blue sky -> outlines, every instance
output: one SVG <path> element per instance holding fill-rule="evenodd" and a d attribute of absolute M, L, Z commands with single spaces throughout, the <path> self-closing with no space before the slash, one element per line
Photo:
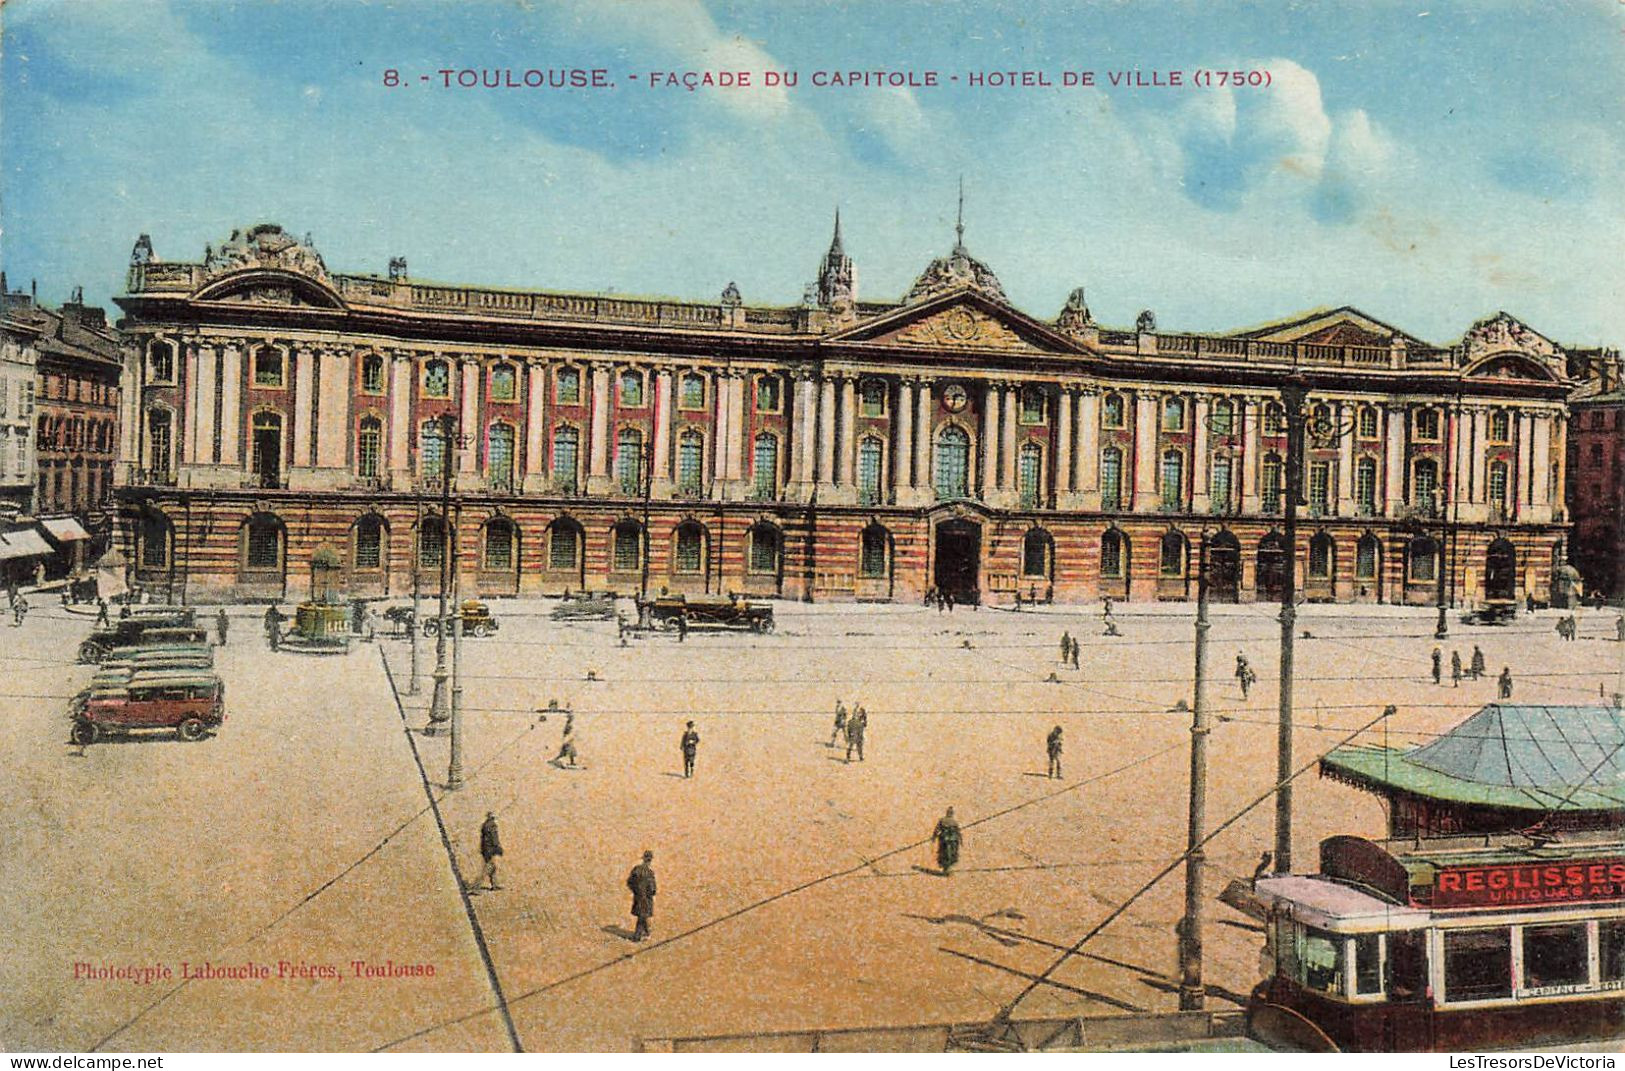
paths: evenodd
<path fill-rule="evenodd" d="M 997 272 L 1015 305 L 1049 319 L 1078 285 L 1103 323 L 1126 325 L 1149 306 L 1165 329 L 1224 330 L 1323 305 L 1352 304 L 1434 342 L 1453 341 L 1475 320 L 1503 308 L 1564 343 L 1625 343 L 1625 3 L 1335 3 L 755 2 L 748 0 L 433 2 L 426 0 L 8 0 L 0 13 L 0 261 L 15 288 L 37 277 L 42 299 L 59 301 L 78 283 L 93 302 L 118 293 L 134 236 L 149 232 L 160 258 L 196 259 L 236 228 L 267 220 L 312 236 L 332 270 L 382 273 L 390 255 L 407 255 L 413 276 L 458 282 L 712 299 L 733 279 L 749 302 L 794 303 L 815 272 L 838 204 L 863 298 L 894 299 L 951 243 L 957 181 L 965 177 L 967 246 Z M 976 71 L 1141 70 L 1268 69 L 1270 89 L 970 89 L 964 76 Z M 385 89 L 384 69 L 607 67 L 613 91 Z M 649 90 L 648 71 L 798 70 L 795 90 Z M 818 90 L 808 84 L 815 69 L 939 70 L 938 88 Z"/>

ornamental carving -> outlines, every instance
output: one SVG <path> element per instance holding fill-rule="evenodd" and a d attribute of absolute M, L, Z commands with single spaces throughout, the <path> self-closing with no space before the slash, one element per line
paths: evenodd
<path fill-rule="evenodd" d="M 1031 351 L 1037 349 L 998 319 L 973 306 L 960 305 L 946 311 L 917 321 L 902 328 L 886 340 L 911 345 L 939 347 L 969 347 Z"/>
<path fill-rule="evenodd" d="M 1543 359 L 1558 357 L 1561 351 L 1555 344 L 1505 312 L 1498 312 L 1495 316 L 1476 322 L 1463 338 L 1463 344 L 1469 363 L 1491 353 L 1513 350 Z"/>
<path fill-rule="evenodd" d="M 327 271 L 320 255 L 314 248 L 308 233 L 302 241 L 288 234 L 277 224 L 260 224 L 244 232 L 234 230 L 230 238 L 218 250 L 206 245 L 204 268 L 206 279 L 238 271 L 255 268 L 287 270 L 326 281 Z"/>

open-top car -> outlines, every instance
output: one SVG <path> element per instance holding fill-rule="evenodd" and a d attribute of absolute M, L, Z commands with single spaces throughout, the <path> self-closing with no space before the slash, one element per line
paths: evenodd
<path fill-rule="evenodd" d="M 113 649 L 146 643 L 185 640 L 195 637 L 195 641 L 206 641 L 206 633 L 195 625 L 194 613 L 189 609 L 182 611 L 168 611 L 161 613 L 146 613 L 116 620 L 109 625 L 96 628 L 78 647 L 78 660 L 82 663 L 98 663 Z"/>
<path fill-rule="evenodd" d="M 147 730 L 174 730 L 181 740 L 196 741 L 224 720 L 224 685 L 212 671 L 178 670 L 141 670 L 124 675 L 116 671 L 98 675 L 88 690 L 75 698 L 69 709 L 73 722 L 71 736 L 74 743 L 87 746 L 106 735 L 118 735 Z"/>
<path fill-rule="evenodd" d="M 496 632 L 500 624 L 492 616 L 488 605 L 478 600 L 470 599 L 464 601 L 456 611 L 462 623 L 462 634 L 466 636 L 484 637 Z M 440 622 L 437 616 L 425 616 L 422 627 L 425 635 L 434 636 L 439 634 Z"/>
<path fill-rule="evenodd" d="M 607 591 L 599 592 L 567 592 L 551 613 L 553 620 L 613 620 L 616 613 L 616 593 Z"/>
<path fill-rule="evenodd" d="M 1512 623 L 1516 616 L 1516 602 L 1511 600 L 1490 600 L 1473 610 L 1463 615 L 1462 619 L 1465 624 L 1493 625 L 1504 625 Z"/>
<path fill-rule="evenodd" d="M 689 627 L 746 629 L 760 633 L 771 633 L 775 627 L 773 606 L 768 603 L 750 601 L 740 596 L 700 596 L 668 595 L 640 604 L 640 617 L 648 620 L 655 628 L 675 628 L 679 619 L 686 619 Z"/>

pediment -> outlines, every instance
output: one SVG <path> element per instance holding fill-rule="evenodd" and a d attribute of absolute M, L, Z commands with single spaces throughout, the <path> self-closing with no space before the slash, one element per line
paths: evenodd
<path fill-rule="evenodd" d="M 833 336 L 830 341 L 938 350 L 953 349 L 1035 354 L 1078 354 L 1080 346 L 1048 326 L 972 290 L 962 290 L 926 302 L 893 310 L 879 317 L 855 325 Z"/>
<path fill-rule="evenodd" d="M 1345 307 L 1315 312 L 1235 333 L 1242 337 L 1273 342 L 1376 347 L 1388 346 L 1395 337 L 1410 343 L 1421 341 L 1392 326 L 1351 307 Z"/>
<path fill-rule="evenodd" d="M 1547 364 L 1535 357 L 1516 351 L 1504 351 L 1484 356 L 1466 368 L 1463 373 L 1464 377 L 1478 379 L 1527 380 L 1542 382 L 1552 382 L 1558 378 Z"/>
<path fill-rule="evenodd" d="M 1493 316 L 1475 323 L 1464 336 L 1462 341 L 1469 363 L 1491 354 L 1508 351 L 1519 352 L 1543 361 L 1561 357 L 1561 350 L 1556 344 L 1506 312 L 1502 311 Z"/>
<path fill-rule="evenodd" d="M 281 270 L 251 269 L 228 275 L 210 282 L 196 292 L 194 300 L 265 305 L 300 306 L 336 309 L 345 307 L 338 295 L 319 282 L 303 275 Z"/>

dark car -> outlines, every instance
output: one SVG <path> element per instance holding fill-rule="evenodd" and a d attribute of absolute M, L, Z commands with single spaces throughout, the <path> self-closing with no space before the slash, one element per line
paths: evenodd
<path fill-rule="evenodd" d="M 149 634 L 160 630 L 166 640 L 177 638 L 177 630 L 195 634 L 199 641 L 207 640 L 204 631 L 195 627 L 195 615 L 190 609 L 153 612 L 148 607 L 146 612 L 115 620 L 109 625 L 96 628 L 78 647 L 78 660 L 82 663 L 96 663 L 101 661 L 111 649 L 133 646 L 152 641 L 148 639 Z"/>
<path fill-rule="evenodd" d="M 1478 608 L 1463 615 L 1463 623 L 1483 625 L 1508 625 L 1516 618 L 1516 602 L 1499 600 L 1486 603 Z"/>
<path fill-rule="evenodd" d="M 462 634 L 478 637 L 483 637 L 498 631 L 499 624 L 491 615 L 489 605 L 477 600 L 470 599 L 464 601 L 457 612 L 462 621 Z M 440 623 L 438 616 L 424 618 L 422 627 L 425 635 L 434 636 L 439 635 Z"/>
<path fill-rule="evenodd" d="M 566 593 L 551 613 L 552 619 L 561 621 L 578 620 L 614 620 L 617 595 L 613 592 L 584 592 Z"/>
<path fill-rule="evenodd" d="M 738 596 L 717 596 L 689 597 L 679 595 L 662 597 L 639 605 L 640 617 L 646 617 L 655 628 L 674 628 L 679 618 L 686 618 L 691 628 L 723 628 L 746 629 L 760 633 L 771 633 L 775 627 L 773 606 L 767 603 L 753 602 Z"/>

